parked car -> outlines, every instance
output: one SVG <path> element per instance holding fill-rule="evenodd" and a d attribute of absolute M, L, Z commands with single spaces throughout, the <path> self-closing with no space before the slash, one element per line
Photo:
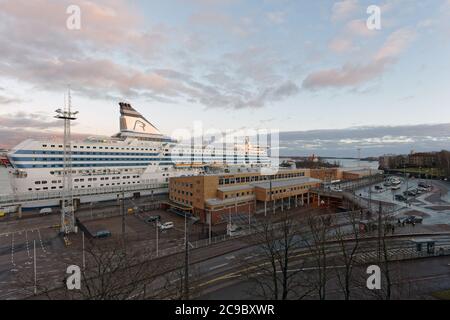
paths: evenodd
<path fill-rule="evenodd" d="M 422 217 L 410 216 L 406 217 L 401 218 L 401 222 L 403 222 L 407 224 L 411 224 L 413 223 L 415 224 L 422 223 L 423 219 Z"/>
<path fill-rule="evenodd" d="M 147 217 L 145 220 L 146 223 L 152 223 L 158 221 L 160 221 L 161 217 L 160 215 L 154 215 Z"/>
<path fill-rule="evenodd" d="M 99 230 L 101 231 L 97 231 L 94 237 L 100 239 L 111 237 L 112 234 L 111 233 L 109 230 Z"/>
<path fill-rule="evenodd" d="M 165 230 L 172 229 L 174 227 L 174 223 L 172 222 L 166 222 L 164 223 L 159 225 L 160 230 Z"/>
<path fill-rule="evenodd" d="M 414 197 L 417 195 L 417 190 L 410 190 L 406 191 L 403 193 L 405 196 L 409 196 Z"/>
<path fill-rule="evenodd" d="M 418 185 L 419 187 L 429 189 L 427 188 L 431 188 L 431 185 L 428 184 L 424 182 L 420 182 Z"/>
<path fill-rule="evenodd" d="M 407 198 L 405 196 L 401 195 L 395 195 L 395 200 L 400 201 L 407 201 Z"/>

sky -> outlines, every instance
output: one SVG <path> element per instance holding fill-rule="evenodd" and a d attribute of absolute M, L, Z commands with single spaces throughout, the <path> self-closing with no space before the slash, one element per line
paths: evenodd
<path fill-rule="evenodd" d="M 393 137 L 386 128 L 431 125 L 450 124 L 450 0 L 401 0 L 379 1 L 349 0 L 337 1 L 317 0 L 168 0 L 164 1 L 112 0 L 0 0 L 0 146 L 9 146 L 9 135 L 20 137 L 41 135 L 50 136 L 62 129 L 62 124 L 53 118 L 54 110 L 64 105 L 66 91 L 71 87 L 73 107 L 80 112 L 72 130 L 76 134 L 112 135 L 119 130 L 119 101 L 129 102 L 163 132 L 169 135 L 178 129 L 191 127 L 200 120 L 204 127 L 224 130 L 246 128 L 267 128 L 290 132 L 346 132 L 349 136 L 343 139 L 352 150 L 366 142 L 362 140 L 350 141 L 355 128 L 379 128 L 374 137 L 379 145 L 388 144 L 398 138 L 406 140 L 408 148 L 422 148 L 423 143 L 401 135 Z M 369 30 L 366 25 L 369 5 L 376 5 L 381 9 L 380 30 Z M 71 4 L 80 7 L 80 30 L 67 28 L 67 20 L 72 16 L 65 11 Z M 439 135 L 439 147 L 450 141 L 450 132 Z M 421 135 L 432 141 L 437 140 L 424 131 Z"/>

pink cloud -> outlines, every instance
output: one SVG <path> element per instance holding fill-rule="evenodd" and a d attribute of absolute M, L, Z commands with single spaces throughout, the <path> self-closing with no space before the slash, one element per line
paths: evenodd
<path fill-rule="evenodd" d="M 337 37 L 339 38 L 335 38 L 330 42 L 329 47 L 331 51 L 338 53 L 342 53 L 351 51 L 354 47 L 353 48 L 353 43 L 351 39 L 345 38 L 341 38 Z"/>
<path fill-rule="evenodd" d="M 381 48 L 380 48 L 375 56 L 375 59 L 380 60 L 391 58 L 395 58 L 403 52 L 409 45 L 414 39 L 416 35 L 415 31 L 409 28 L 403 28 L 396 31 L 389 35 L 389 36 Z"/>
<path fill-rule="evenodd" d="M 355 13 L 359 8 L 358 0 L 344 0 L 342 1 L 336 2 L 333 6 L 332 11 L 331 20 L 336 22 L 337 21 L 345 20 Z"/>
<path fill-rule="evenodd" d="M 303 80 L 303 87 L 312 90 L 330 87 L 338 88 L 349 87 L 356 87 L 380 77 L 387 69 L 391 65 L 396 61 L 401 54 L 415 38 L 415 33 L 412 29 L 404 28 L 396 31 L 389 35 L 384 43 L 373 57 L 366 63 L 359 64 L 353 63 L 348 63 L 338 68 L 333 68 L 317 71 L 310 74 Z"/>

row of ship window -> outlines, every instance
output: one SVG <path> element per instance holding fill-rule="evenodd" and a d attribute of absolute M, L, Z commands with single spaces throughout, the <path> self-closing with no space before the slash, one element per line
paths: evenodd
<path fill-rule="evenodd" d="M 117 174 L 121 174 L 116 172 L 110 172 L 112 171 L 108 169 L 104 169 L 102 170 L 92 170 L 94 171 L 88 170 L 83 170 L 75 171 L 77 170 L 72 170 L 72 174 L 96 174 L 101 173 L 112 174 L 116 173 Z M 50 171 L 50 174 L 53 175 L 57 174 L 61 174 L 64 172 L 62 171 Z M 128 169 L 125 169 L 120 171 L 126 172 L 130 171 Z"/>
<path fill-rule="evenodd" d="M 113 167 L 134 166 L 139 167 L 151 165 L 155 166 L 159 165 L 160 166 L 169 166 L 175 164 L 171 162 L 162 162 L 154 163 L 146 162 L 144 163 L 113 163 L 115 164 L 109 163 L 98 163 L 76 164 L 72 164 L 72 167 Z M 46 164 L 38 165 L 32 164 L 34 165 L 28 164 L 16 164 L 15 166 L 18 168 L 64 168 L 63 164 L 56 164 L 48 165 Z"/>
<path fill-rule="evenodd" d="M 108 184 L 110 183 L 104 184 L 100 184 L 100 187 L 111 186 L 115 186 L 124 185 L 129 184 L 127 185 L 134 184 L 139 184 L 142 182 L 138 181 L 128 181 L 130 182 L 125 182 L 119 183 L 121 182 L 114 183 Z M 48 190 L 64 189 L 63 188 L 63 186 L 59 185 L 61 186 L 42 187 L 42 189 L 40 188 L 34 188 L 35 191 Z M 86 185 L 88 186 L 83 185 L 79 186 L 76 185 L 72 188 L 77 189 L 91 188 L 93 186 L 91 185 Z M 33 191 L 33 188 L 28 188 L 28 191 Z"/>
<path fill-rule="evenodd" d="M 76 149 L 80 148 L 78 149 L 93 149 L 120 150 L 131 150 L 150 151 L 157 151 L 157 149 L 145 148 L 140 148 L 120 147 L 115 147 L 89 146 L 78 146 L 74 145 L 76 146 L 72 146 L 72 148 Z M 56 148 L 54 147 L 63 148 L 63 145 L 50 145 L 51 148 Z M 41 146 L 44 148 L 46 148 L 49 146 L 45 144 Z M 167 148 L 166 151 L 168 151 Z"/>
<path fill-rule="evenodd" d="M 161 157 L 153 158 L 155 157 L 132 158 L 96 158 L 76 158 L 72 157 L 71 160 L 74 161 L 132 161 L 160 161 L 173 159 L 186 160 L 216 160 L 215 158 L 201 157 L 188 157 L 182 158 L 175 156 L 171 157 Z M 11 160 L 16 161 L 64 161 L 64 158 L 58 158 L 44 157 L 40 158 L 28 157 L 12 157 Z M 240 157 L 238 158 L 242 160 L 244 158 Z M 251 159 L 254 160 L 256 159 Z"/>
<path fill-rule="evenodd" d="M 84 182 L 85 180 L 90 181 L 97 181 L 97 179 L 101 181 L 105 181 L 110 180 L 110 177 L 101 177 L 99 178 L 78 178 L 74 179 L 74 182 Z M 132 179 L 130 178 L 136 179 L 134 178 L 139 178 L 139 175 L 135 175 L 131 176 L 126 176 L 118 177 L 120 176 L 112 177 L 111 176 L 111 180 L 128 179 Z M 42 181 L 35 181 L 36 186 L 37 185 L 42 184 L 46 184 L 49 182 L 45 180 Z M 60 180 L 52 180 L 51 183 L 53 184 L 63 182 Z"/>
<path fill-rule="evenodd" d="M 154 155 L 159 155 L 159 153 L 146 153 L 138 152 L 140 153 L 132 152 L 92 152 L 76 151 L 72 151 L 71 154 L 74 155 L 133 155 L 140 156 L 151 155 L 156 156 Z M 18 150 L 13 153 L 18 154 L 50 154 L 61 155 L 65 153 L 62 151 L 52 151 L 32 150 Z"/>

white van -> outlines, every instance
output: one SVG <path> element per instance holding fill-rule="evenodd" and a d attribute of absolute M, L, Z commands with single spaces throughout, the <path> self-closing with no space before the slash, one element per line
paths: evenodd
<path fill-rule="evenodd" d="M 162 230 L 166 230 L 170 229 L 174 227 L 174 223 L 172 222 L 166 222 L 162 224 L 158 227 Z"/>
<path fill-rule="evenodd" d="M 44 208 L 40 210 L 40 214 L 44 215 L 51 214 L 52 212 L 52 208 Z"/>

